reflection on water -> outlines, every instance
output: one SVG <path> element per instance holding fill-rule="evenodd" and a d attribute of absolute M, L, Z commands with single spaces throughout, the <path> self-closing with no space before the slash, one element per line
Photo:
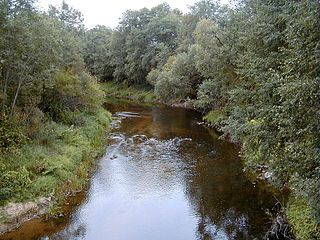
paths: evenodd
<path fill-rule="evenodd" d="M 22 238 L 18 231 L 11 235 L 7 235 L 7 239 L 32 239 L 32 237 L 40 239 L 109 239 L 113 240 L 140 239 L 162 239 L 186 240 L 201 239 L 261 239 L 269 224 L 264 210 L 273 206 L 272 197 L 246 180 L 238 156 L 238 150 L 233 145 L 213 137 L 215 133 L 210 130 L 198 125 L 199 117 L 197 113 L 189 110 L 159 106 L 142 107 L 126 104 L 113 104 L 106 107 L 114 113 L 115 120 L 112 125 L 112 131 L 109 138 L 109 145 L 104 156 L 99 163 L 98 168 L 91 181 L 91 186 L 88 192 L 86 200 L 74 212 L 65 223 L 47 231 L 43 231 L 44 227 L 53 222 L 40 224 L 42 232 Z"/>

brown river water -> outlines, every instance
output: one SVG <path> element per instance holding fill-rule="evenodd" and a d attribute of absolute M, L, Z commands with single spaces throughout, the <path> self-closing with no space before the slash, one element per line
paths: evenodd
<path fill-rule="evenodd" d="M 206 240 L 239 239 L 262 239 L 271 223 L 266 211 L 275 205 L 274 197 L 263 188 L 248 181 L 244 173 L 238 149 L 235 145 L 218 139 L 218 135 L 213 130 L 199 124 L 201 117 L 199 113 L 191 110 L 161 106 L 139 106 L 125 102 L 116 101 L 106 105 L 107 109 L 113 113 L 114 119 L 108 139 L 105 155 L 98 161 L 96 170 L 92 177 L 88 190 L 74 198 L 64 217 L 48 221 L 40 219 L 31 221 L 12 233 L 1 236 L 0 239 L 36 239 L 47 240 L 51 239 L 130 240 L 189 240 L 202 239 Z"/>

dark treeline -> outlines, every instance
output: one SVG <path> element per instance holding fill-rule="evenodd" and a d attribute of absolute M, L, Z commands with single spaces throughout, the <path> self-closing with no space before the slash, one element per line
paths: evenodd
<path fill-rule="evenodd" d="M 242 144 L 242 155 L 247 169 L 265 168 L 273 174 L 272 181 L 279 188 L 288 187 L 292 190 L 291 199 L 285 208 L 288 219 L 293 225 L 296 236 L 300 239 L 316 239 L 320 237 L 319 223 L 320 217 L 319 100 L 320 33 L 319 0 L 268 0 L 238 0 L 231 6 L 223 5 L 215 0 L 201 0 L 192 6 L 186 15 L 164 3 L 153 8 L 125 12 L 117 28 L 111 29 L 102 25 L 89 30 L 85 30 L 81 13 L 64 3 L 59 8 L 51 7 L 48 12 L 42 13 L 35 9 L 33 0 L 0 0 L 0 69 L 1 91 L 1 151 L 5 154 L 20 146 L 27 138 L 36 139 L 39 126 L 49 120 L 71 125 L 78 123 L 71 115 L 80 109 L 93 110 L 102 105 L 102 94 L 96 79 L 102 82 L 109 81 L 124 85 L 144 85 L 153 88 L 158 97 L 166 102 L 185 102 L 203 111 L 207 119 L 233 141 Z M 0 193 L 9 200 L 15 195 L 9 190 Z"/>
<path fill-rule="evenodd" d="M 218 128 L 233 141 L 243 144 L 242 153 L 246 168 L 253 169 L 263 166 L 273 173 L 274 184 L 280 188 L 288 186 L 293 190 L 293 196 L 287 208 L 288 218 L 294 225 L 297 236 L 302 239 L 319 238 L 320 204 L 319 114 L 319 53 L 320 49 L 319 0 L 291 1 L 279 1 L 245 0 L 235 1 L 232 7 L 222 5 L 216 0 L 203 0 L 190 7 L 190 13 L 184 14 L 164 3 L 153 8 L 125 12 L 117 28 L 113 30 L 100 26 L 86 32 L 85 62 L 92 74 L 100 77 L 101 81 L 113 80 L 117 83 L 151 85 L 156 93 L 163 101 L 170 102 L 185 101 L 207 113 L 206 119 Z"/>

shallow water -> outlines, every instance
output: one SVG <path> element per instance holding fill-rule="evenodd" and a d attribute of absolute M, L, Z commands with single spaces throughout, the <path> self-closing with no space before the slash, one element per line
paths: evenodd
<path fill-rule="evenodd" d="M 107 109 L 115 115 L 105 156 L 99 161 L 97 169 L 92 178 L 88 192 L 77 197 L 75 202 L 79 207 L 73 207 L 70 216 L 61 219 L 48 221 L 38 220 L 32 221 L 13 233 L 5 235 L 5 239 L 72 239 L 149 240 L 228 239 L 262 239 L 270 224 L 265 211 L 273 207 L 274 201 L 271 195 L 248 181 L 243 172 L 237 149 L 233 144 L 220 140 L 215 132 L 199 124 L 201 119 L 199 114 L 190 110 L 160 106 L 139 106 L 118 102 L 107 105 Z"/>

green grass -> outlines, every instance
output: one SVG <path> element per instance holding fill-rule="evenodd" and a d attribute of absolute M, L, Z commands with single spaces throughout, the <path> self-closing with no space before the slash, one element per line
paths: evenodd
<path fill-rule="evenodd" d="M 313 240 L 320 239 L 320 227 L 316 220 L 312 215 L 312 211 L 311 210 L 308 206 L 305 200 L 301 198 L 293 198 L 289 201 L 287 211 L 288 222 L 292 225 L 294 232 L 295 235 L 298 240 Z"/>
<path fill-rule="evenodd" d="M 119 84 L 112 82 L 104 82 L 106 83 L 101 83 L 101 89 L 105 92 L 107 96 L 110 96 L 118 98 L 124 98 L 142 102 L 157 102 L 158 98 L 154 93 L 152 89 L 149 89 L 145 86 L 132 86 L 128 87 L 124 84 Z"/>
<path fill-rule="evenodd" d="M 106 129 L 110 122 L 112 116 L 105 110 L 102 107 L 94 112 L 82 112 L 70 113 L 70 119 L 78 124 L 72 125 L 67 125 L 50 121 L 43 124 L 32 141 L 31 140 L 24 144 L 14 152 L 0 156 L 0 168 L 1 172 L 0 181 L 0 205 L 4 205 L 9 202 L 23 202 L 34 199 L 38 197 L 54 194 L 58 196 L 65 195 L 78 190 L 82 189 L 87 179 L 87 174 L 92 166 L 95 158 L 102 153 L 105 143 Z"/>

